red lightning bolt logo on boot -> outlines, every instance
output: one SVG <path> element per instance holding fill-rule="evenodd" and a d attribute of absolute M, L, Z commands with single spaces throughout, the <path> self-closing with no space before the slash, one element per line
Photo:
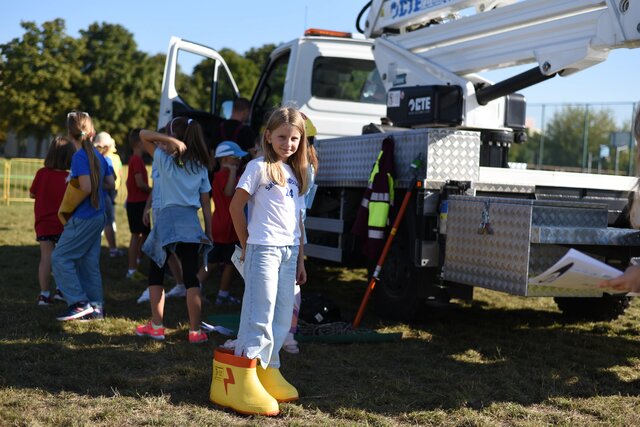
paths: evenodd
<path fill-rule="evenodd" d="M 227 379 L 226 377 L 223 381 L 225 389 L 225 393 L 228 394 L 228 392 L 227 388 L 228 384 L 235 384 L 235 381 L 233 373 L 231 368 L 227 367 L 226 372 L 227 370 Z"/>

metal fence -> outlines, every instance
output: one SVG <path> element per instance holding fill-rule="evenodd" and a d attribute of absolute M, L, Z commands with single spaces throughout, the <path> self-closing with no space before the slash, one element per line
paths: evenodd
<path fill-rule="evenodd" d="M 29 194 L 29 190 L 38 169 L 44 167 L 43 159 L 37 159 L 15 158 L 12 159 L 0 158 L 0 180 L 2 183 L 2 203 L 8 205 L 14 202 L 33 202 Z M 127 196 L 127 192 L 125 183 L 128 171 L 128 166 L 123 164 L 123 178 L 119 188 L 116 203 L 124 204 Z M 147 171 L 150 175 L 150 166 L 147 166 Z"/>
<path fill-rule="evenodd" d="M 545 169 L 620 175 L 635 175 L 635 162 L 637 150 L 631 130 L 634 114 L 639 105 L 633 102 L 617 102 L 619 103 L 555 104 L 527 104 L 527 126 L 529 133 L 529 140 L 522 146 L 513 146 L 510 155 L 510 161 L 525 163 L 529 169 Z"/>
<path fill-rule="evenodd" d="M 29 190 L 34 177 L 37 170 L 43 166 L 43 159 L 26 159 L 16 158 L 14 159 L 0 159 L 0 177 L 2 181 L 2 202 L 8 205 L 12 202 L 19 202 L 32 201 L 29 195 Z"/>

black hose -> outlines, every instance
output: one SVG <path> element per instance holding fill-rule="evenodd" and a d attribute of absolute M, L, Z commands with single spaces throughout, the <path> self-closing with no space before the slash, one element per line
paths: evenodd
<path fill-rule="evenodd" d="M 359 33 L 364 34 L 364 30 L 362 29 L 360 25 L 360 21 L 365 11 L 371 6 L 373 0 L 369 0 L 359 13 L 356 19 L 356 28 Z"/>

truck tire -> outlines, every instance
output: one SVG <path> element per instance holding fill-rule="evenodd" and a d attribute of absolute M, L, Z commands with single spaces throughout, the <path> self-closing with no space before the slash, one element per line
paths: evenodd
<path fill-rule="evenodd" d="M 566 317 L 600 321 L 613 320 L 622 315 L 629 306 L 630 302 L 630 297 L 605 294 L 600 298 L 572 297 L 555 297 L 554 300 L 559 308 Z"/>
<path fill-rule="evenodd" d="M 398 238 L 392 245 L 382 269 L 373 292 L 374 308 L 377 314 L 385 319 L 407 321 L 415 317 L 425 300 L 418 295 L 418 285 L 420 281 L 416 269 L 411 263 L 410 256 L 400 243 Z M 373 276 L 373 268 L 369 268 L 369 277 Z"/>

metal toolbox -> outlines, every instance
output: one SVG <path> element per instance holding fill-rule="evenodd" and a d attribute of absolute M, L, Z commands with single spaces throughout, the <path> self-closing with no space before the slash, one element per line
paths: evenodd
<path fill-rule="evenodd" d="M 589 203 L 467 196 L 451 196 L 448 202 L 445 255 L 443 274 L 444 280 L 525 296 L 601 296 L 600 291 L 566 289 L 539 285 L 528 287 L 528 279 L 544 271 L 564 255 L 572 245 L 600 245 L 635 246 L 640 245 L 640 231 L 608 227 L 607 205 Z"/>
<path fill-rule="evenodd" d="M 327 187 L 353 187 L 366 188 L 372 167 L 376 160 L 383 140 L 389 136 L 393 136 L 395 141 L 394 155 L 396 172 L 395 179 L 397 188 L 406 188 L 412 179 L 410 165 L 418 154 L 422 154 L 425 163 L 424 174 L 416 178 L 426 180 L 428 184 L 439 188 L 442 183 L 448 180 L 477 181 L 479 172 L 480 140 L 478 132 L 464 131 L 449 129 L 417 129 L 406 131 L 387 133 L 381 133 L 322 140 L 315 143 L 320 163 L 315 183 Z"/>

